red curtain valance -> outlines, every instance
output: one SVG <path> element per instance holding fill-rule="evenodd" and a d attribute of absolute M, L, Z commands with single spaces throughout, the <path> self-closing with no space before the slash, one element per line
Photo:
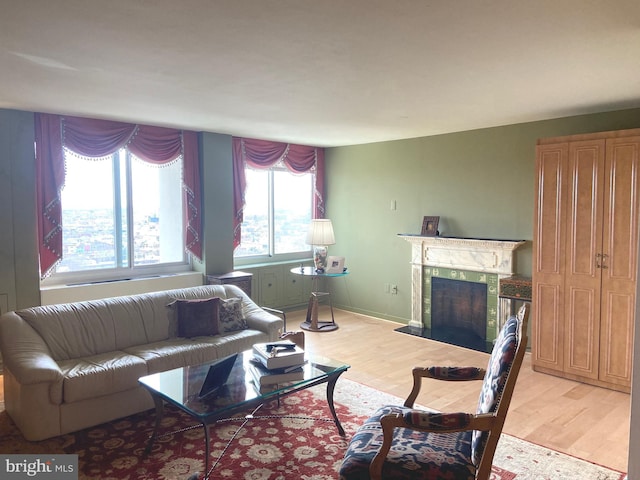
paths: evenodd
<path fill-rule="evenodd" d="M 145 161 L 157 164 L 167 163 L 183 155 L 183 184 L 184 234 L 186 250 L 199 259 L 202 257 L 201 196 L 198 145 L 196 132 L 84 118 L 45 114 L 35 114 L 37 178 L 38 226 L 41 276 L 44 278 L 62 257 L 62 234 L 60 193 L 65 181 L 64 147 L 86 157 L 102 157 L 114 153 L 125 146 L 135 155 Z"/>
<path fill-rule="evenodd" d="M 243 221 L 243 210 L 245 203 L 246 180 L 245 175 L 245 165 L 257 168 L 269 168 L 280 161 L 291 171 L 297 173 L 307 172 L 315 167 L 316 171 L 313 201 L 313 218 L 323 218 L 325 210 L 324 205 L 324 148 L 260 140 L 234 137 L 233 142 L 234 211 L 234 249 L 241 244 L 241 225 Z"/>

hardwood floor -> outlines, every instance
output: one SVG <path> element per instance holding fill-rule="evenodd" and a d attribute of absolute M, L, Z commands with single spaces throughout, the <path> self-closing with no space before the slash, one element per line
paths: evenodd
<path fill-rule="evenodd" d="M 630 395 L 533 372 L 528 353 L 521 370 L 505 425 L 504 433 L 620 471 L 627 471 L 630 407 Z M 340 329 L 324 333 L 305 332 L 306 348 L 348 363 L 352 366 L 343 376 L 350 379 L 404 399 L 412 387 L 411 370 L 412 366 L 447 365 L 487 366 L 488 354 L 478 352 L 396 332 L 397 323 L 335 309 L 335 317 Z M 426 381 L 416 403 L 441 411 L 475 411 L 479 389 L 479 382 L 446 382 Z M 287 312 L 287 330 L 297 330 L 300 322 L 304 320 L 307 311 Z M 0 401 L 3 401 L 2 378 L 0 374 Z"/>
<path fill-rule="evenodd" d="M 630 395 L 534 372 L 531 368 L 530 354 L 526 354 L 503 431 L 510 435 L 617 470 L 626 472 L 628 456 L 630 405 Z M 334 310 L 336 321 L 340 328 L 332 332 L 305 332 L 306 348 L 351 364 L 344 377 L 405 399 L 412 386 L 411 370 L 413 366 L 448 365 L 486 366 L 488 354 L 437 342 L 393 331 L 401 324 L 339 310 Z M 443 382 L 431 381 L 424 384 L 416 403 L 441 411 L 475 411 L 480 386 L 479 382 Z M 297 330 L 300 322 L 304 320 L 307 311 L 287 312 L 287 330 Z"/>

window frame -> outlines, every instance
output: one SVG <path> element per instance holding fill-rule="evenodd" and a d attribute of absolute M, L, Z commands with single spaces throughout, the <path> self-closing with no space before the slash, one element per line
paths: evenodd
<path fill-rule="evenodd" d="M 268 202 L 267 212 L 269 238 L 268 247 L 268 254 L 249 255 L 237 257 L 234 250 L 233 260 L 234 268 L 241 267 L 245 267 L 262 264 L 291 262 L 298 261 L 305 261 L 311 259 L 313 255 L 313 246 L 307 244 L 307 250 L 296 252 L 281 253 L 279 254 L 275 253 L 275 195 L 274 172 L 285 172 L 292 175 L 297 176 L 309 175 L 311 187 L 309 194 L 310 216 L 309 221 L 313 218 L 313 205 L 314 187 L 316 180 L 316 169 L 314 168 L 306 172 L 302 172 L 298 174 L 291 172 L 283 163 L 280 162 L 267 168 L 256 168 L 245 164 L 245 173 L 247 170 L 267 172 L 268 184 L 267 190 Z"/>
<path fill-rule="evenodd" d="M 116 239 L 116 264 L 120 261 L 121 254 L 120 249 L 126 244 L 128 255 L 128 266 L 64 272 L 56 272 L 57 264 L 46 278 L 40 280 L 43 287 L 62 285 L 71 286 L 104 283 L 113 281 L 132 280 L 158 277 L 193 271 L 192 255 L 187 252 L 184 236 L 182 240 L 182 260 L 148 265 L 135 265 L 134 238 L 135 230 L 132 225 L 134 220 L 133 189 L 133 178 L 132 165 L 134 161 L 145 161 L 137 157 L 125 147 L 96 161 L 110 161 L 114 179 L 119 178 L 114 182 L 112 193 L 114 195 L 113 204 L 114 211 L 122 211 L 121 195 L 124 190 L 126 197 L 126 209 L 124 215 L 117 215 L 114 221 L 114 231 Z M 75 152 L 65 149 L 65 170 L 66 168 L 66 155 L 74 155 L 80 158 L 84 158 Z M 181 155 L 174 161 L 181 162 L 180 169 L 184 168 L 184 159 Z M 125 158 L 123 162 L 117 158 L 123 150 Z M 127 235 L 123 236 L 123 226 L 127 223 Z M 122 170 L 125 171 L 124 182 L 120 180 Z M 183 189 L 181 177 L 179 188 Z M 93 161 L 91 158 L 84 161 Z M 184 213 L 184 205 L 181 208 Z"/>

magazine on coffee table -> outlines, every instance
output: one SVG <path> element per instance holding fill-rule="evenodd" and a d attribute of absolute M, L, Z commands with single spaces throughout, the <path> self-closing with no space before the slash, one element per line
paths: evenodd
<path fill-rule="evenodd" d="M 261 362 L 259 360 L 251 362 L 250 369 L 255 384 L 259 387 L 294 381 L 303 380 L 304 378 L 304 370 L 302 365 L 295 366 L 293 369 L 270 370 L 263 366 Z"/>

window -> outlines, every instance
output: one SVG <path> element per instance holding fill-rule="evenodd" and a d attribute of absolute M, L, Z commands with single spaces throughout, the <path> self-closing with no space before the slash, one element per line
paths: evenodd
<path fill-rule="evenodd" d="M 234 259 L 247 262 L 269 257 L 274 257 L 282 260 L 304 258 L 310 255 L 311 247 L 305 243 L 306 235 L 312 216 L 313 187 L 315 180 L 314 173 L 293 174 L 285 167 L 272 167 L 268 169 L 245 169 L 246 183 L 244 217 L 242 228 L 241 242 L 234 252 Z"/>
<path fill-rule="evenodd" d="M 151 273 L 161 265 L 165 273 L 167 265 L 180 265 L 183 270 L 186 263 L 184 251 L 182 223 L 182 158 L 167 164 L 155 165 L 138 159 L 124 148 L 114 154 L 100 159 L 82 158 L 65 149 L 66 176 L 65 185 L 61 193 L 63 258 L 56 267 L 55 276 L 72 274 L 79 279 L 84 277 L 96 280 L 106 276 L 119 278 L 133 274 Z"/>

